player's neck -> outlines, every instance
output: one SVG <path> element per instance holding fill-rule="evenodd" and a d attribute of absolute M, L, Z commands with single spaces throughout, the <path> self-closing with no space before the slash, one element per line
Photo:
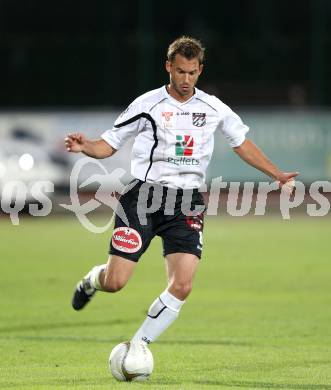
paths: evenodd
<path fill-rule="evenodd" d="M 194 89 L 193 92 L 191 94 L 187 95 L 184 96 L 179 94 L 171 84 L 167 84 L 166 87 L 167 91 L 171 97 L 178 101 L 182 103 L 188 101 L 194 94 Z"/>

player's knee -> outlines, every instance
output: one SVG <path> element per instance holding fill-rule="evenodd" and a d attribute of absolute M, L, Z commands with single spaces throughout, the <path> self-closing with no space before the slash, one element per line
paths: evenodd
<path fill-rule="evenodd" d="M 171 291 L 172 294 L 179 299 L 182 300 L 186 299 L 192 290 L 192 282 L 190 281 L 188 282 L 175 282 L 170 286 L 169 291 Z"/>

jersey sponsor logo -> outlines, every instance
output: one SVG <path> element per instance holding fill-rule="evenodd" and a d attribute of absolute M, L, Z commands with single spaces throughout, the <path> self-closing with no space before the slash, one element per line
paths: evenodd
<path fill-rule="evenodd" d="M 190 112 L 185 112 L 181 111 L 183 112 L 177 112 L 176 115 L 183 115 L 187 116 L 190 115 Z"/>
<path fill-rule="evenodd" d="M 138 252 L 142 245 L 142 240 L 140 234 L 135 230 L 131 228 L 125 227 L 119 227 L 114 230 L 112 238 L 112 244 L 114 248 L 125 253 L 133 253 Z"/>
<path fill-rule="evenodd" d="M 206 123 L 206 113 L 192 113 L 192 122 L 194 126 L 199 127 L 203 127 Z"/>
<path fill-rule="evenodd" d="M 176 147 L 175 152 L 176 156 L 192 156 L 194 147 L 194 139 L 192 136 L 186 135 L 176 135 Z"/>
<path fill-rule="evenodd" d="M 179 157 L 178 158 L 172 157 L 168 157 L 166 160 L 166 162 L 176 165 L 192 165 L 196 166 L 200 164 L 200 160 L 195 158 Z"/>

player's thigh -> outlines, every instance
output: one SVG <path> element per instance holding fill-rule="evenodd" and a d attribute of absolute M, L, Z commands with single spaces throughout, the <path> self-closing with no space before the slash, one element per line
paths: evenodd
<path fill-rule="evenodd" d="M 137 262 L 115 255 L 110 255 L 108 259 L 107 265 L 103 275 L 104 277 L 103 283 L 106 288 L 111 291 L 117 291 L 124 287 L 132 275 L 137 264 Z"/>
<path fill-rule="evenodd" d="M 151 216 L 147 216 L 146 223 L 142 224 L 140 218 L 138 211 L 138 204 L 140 189 L 142 182 L 140 182 L 129 191 L 121 196 L 119 200 L 120 209 L 125 211 L 125 217 L 124 219 L 116 212 L 114 227 L 109 249 L 109 254 L 113 256 L 118 256 L 134 262 L 138 262 L 140 258 L 147 249 L 154 236 L 153 225 Z"/>
<path fill-rule="evenodd" d="M 195 255 L 190 253 L 173 253 L 166 255 L 166 267 L 168 279 L 168 291 L 174 295 L 179 299 L 184 299 L 188 296 L 192 289 L 193 280 L 198 267 L 199 262 L 199 258 Z"/>

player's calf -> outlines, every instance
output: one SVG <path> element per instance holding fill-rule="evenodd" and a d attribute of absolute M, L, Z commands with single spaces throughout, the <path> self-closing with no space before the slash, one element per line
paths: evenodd
<path fill-rule="evenodd" d="M 131 276 L 136 266 L 137 262 L 132 261 L 121 257 L 116 255 L 111 255 L 106 266 L 100 273 L 98 277 L 98 281 L 95 282 L 95 286 L 97 290 L 100 290 L 113 293 L 118 291 L 122 289 L 127 283 Z"/>
<path fill-rule="evenodd" d="M 127 279 L 122 275 L 117 275 L 113 273 L 107 273 L 105 269 L 100 278 L 100 282 L 103 291 L 111 292 L 113 293 L 119 291 L 126 285 L 127 281 Z"/>

